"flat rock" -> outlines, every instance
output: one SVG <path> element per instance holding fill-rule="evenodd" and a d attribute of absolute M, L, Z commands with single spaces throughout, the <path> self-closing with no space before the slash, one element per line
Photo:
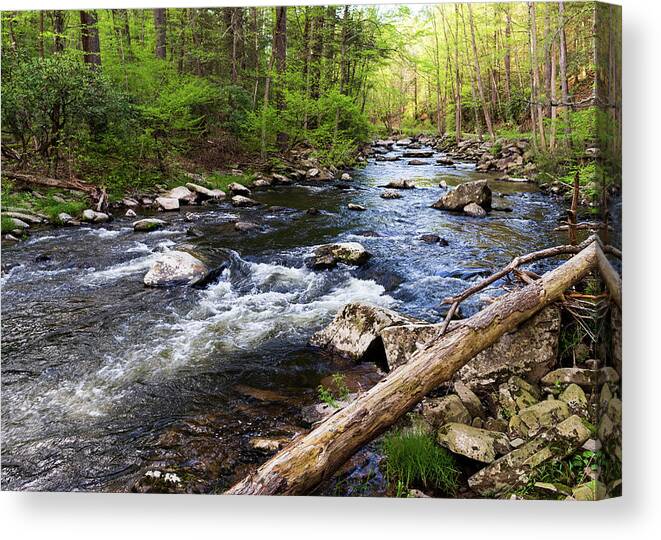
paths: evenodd
<path fill-rule="evenodd" d="M 402 157 L 407 158 L 428 158 L 432 157 L 434 153 L 433 151 L 419 150 L 410 150 L 402 152 Z"/>
<path fill-rule="evenodd" d="M 139 232 L 145 232 L 155 230 L 160 228 L 167 223 L 163 220 L 152 218 L 146 218 L 134 222 L 133 227 L 134 231 Z"/>
<path fill-rule="evenodd" d="M 411 166 L 420 166 L 429 164 L 427 161 L 418 159 L 415 159 L 408 161 L 408 165 Z"/>
<path fill-rule="evenodd" d="M 398 180 L 393 180 L 387 183 L 384 187 L 392 189 L 412 189 L 416 187 L 413 181 L 404 179 L 396 179 Z"/>
<path fill-rule="evenodd" d="M 350 210 L 359 211 L 365 211 L 368 209 L 367 208 L 361 205 L 353 203 L 349 203 L 346 207 Z"/>
<path fill-rule="evenodd" d="M 395 325 L 410 324 L 414 320 L 389 309 L 362 303 L 349 303 L 343 308 L 329 325 L 312 336 L 310 340 L 311 345 L 323 348 L 354 360 L 360 360 L 366 357 L 367 353 L 375 348 L 378 343 L 379 336 L 382 330 Z"/>
<path fill-rule="evenodd" d="M 232 205 L 236 207 L 247 207 L 256 206 L 260 204 L 260 203 L 252 199 L 242 195 L 234 195 L 231 199 Z"/>
<path fill-rule="evenodd" d="M 590 387 L 607 383 L 617 383 L 619 380 L 619 375 L 613 368 L 609 367 L 599 369 L 573 368 L 560 368 L 552 371 L 545 375 L 541 382 L 547 386 L 553 386 L 559 384 L 569 384 L 573 383 L 582 386 Z"/>
<path fill-rule="evenodd" d="M 502 433 L 478 428 L 458 423 L 450 423 L 441 427 L 438 432 L 437 439 L 440 444 L 456 454 L 462 455 L 471 459 L 485 463 L 490 463 L 494 461 L 497 456 L 507 454 L 511 449 L 507 436 Z"/>
<path fill-rule="evenodd" d="M 237 231 L 241 232 L 245 232 L 257 229 L 260 227 L 256 224 L 251 222 L 246 222 L 240 221 L 235 223 L 234 227 Z"/>
<path fill-rule="evenodd" d="M 384 199 L 398 199 L 402 198 L 402 195 L 398 192 L 394 190 L 387 190 L 382 193 L 381 193 L 380 197 Z"/>
<path fill-rule="evenodd" d="M 178 200 L 180 204 L 192 204 L 196 201 L 197 197 L 196 193 L 184 186 L 179 186 L 172 189 L 163 195 L 164 197 Z"/>
<path fill-rule="evenodd" d="M 477 181 L 467 182 L 460 184 L 453 190 L 447 193 L 431 206 L 434 208 L 455 211 L 459 211 L 471 203 L 481 206 L 484 209 L 490 209 L 492 200 L 492 192 L 488 185 L 486 180 L 479 180 Z"/>
<path fill-rule="evenodd" d="M 226 193 L 219 189 L 209 189 L 203 186 L 193 183 L 187 183 L 186 186 L 189 190 L 196 193 L 203 198 L 221 200 L 226 198 Z"/>
<path fill-rule="evenodd" d="M 453 387 L 455 392 L 472 417 L 478 417 L 482 419 L 486 419 L 485 411 L 480 400 L 477 395 L 473 392 L 461 381 L 455 382 Z"/>

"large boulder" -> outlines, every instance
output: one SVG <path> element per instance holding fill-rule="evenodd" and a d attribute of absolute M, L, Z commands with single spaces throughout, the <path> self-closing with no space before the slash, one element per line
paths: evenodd
<path fill-rule="evenodd" d="M 544 432 L 525 444 L 495 461 L 469 478 L 467 483 L 478 494 L 485 497 L 493 497 L 501 495 L 520 485 L 527 483 L 536 468 L 552 459 L 562 459 L 576 450 L 590 437 L 590 431 L 578 416 L 573 415 L 555 426 Z"/>
<path fill-rule="evenodd" d="M 480 180 L 476 181 L 468 182 L 459 185 L 453 190 L 447 193 L 432 205 L 433 208 L 456 211 L 462 211 L 470 202 L 480 206 L 484 209 L 490 209 L 492 200 L 492 192 L 488 185 L 486 180 Z"/>
<path fill-rule="evenodd" d="M 228 185 L 227 188 L 233 195 L 241 195 L 246 197 L 250 195 L 251 193 L 250 189 L 243 185 L 237 182 L 233 182 Z"/>
<path fill-rule="evenodd" d="M 508 438 L 505 434 L 495 431 L 490 431 L 458 423 L 449 423 L 440 428 L 437 437 L 439 443 L 454 453 L 462 455 L 474 460 L 486 463 L 490 463 L 494 461 L 497 456 L 507 454 L 511 449 Z"/>
<path fill-rule="evenodd" d="M 560 314 L 557 306 L 549 306 L 511 332 L 502 336 L 496 343 L 477 355 L 455 374 L 454 380 L 463 382 L 472 390 L 478 394 L 483 394 L 505 382 L 513 375 L 517 375 L 535 383 L 550 370 L 556 362 L 560 321 Z M 389 369 L 393 369 L 408 362 L 413 353 L 441 337 L 442 324 L 415 324 L 384 329 L 381 335 Z"/>
<path fill-rule="evenodd" d="M 365 358 L 369 352 L 379 353 L 379 335 L 383 329 L 395 325 L 410 324 L 413 320 L 394 311 L 381 307 L 360 303 L 349 303 L 343 308 L 329 325 L 312 336 L 310 340 L 311 345 L 323 348 L 354 360 L 360 360 Z"/>
<path fill-rule="evenodd" d="M 158 258 L 144 277 L 144 284 L 151 287 L 167 287 L 177 285 L 193 285 L 204 280 L 210 271 L 209 267 L 203 262 L 188 252 L 174 250 L 165 253 Z"/>
<path fill-rule="evenodd" d="M 364 264 L 370 259 L 371 255 L 359 242 L 346 242 L 344 243 L 327 244 L 318 247 L 314 252 L 312 258 L 308 260 L 307 265 L 314 269 L 330 269 L 335 267 L 340 263 L 355 266 L 359 266 Z"/>

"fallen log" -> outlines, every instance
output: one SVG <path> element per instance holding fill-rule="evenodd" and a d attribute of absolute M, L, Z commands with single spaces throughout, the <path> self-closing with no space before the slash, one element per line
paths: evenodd
<path fill-rule="evenodd" d="M 596 245 L 597 262 L 597 266 L 602 277 L 610 293 L 611 298 L 617 305 L 622 310 L 622 290 L 621 279 L 618 273 L 608 260 L 600 245 Z"/>
<path fill-rule="evenodd" d="M 96 210 L 101 211 L 107 207 L 108 199 L 105 188 L 86 183 L 78 179 L 72 179 L 66 180 L 9 171 L 2 171 L 4 176 L 20 183 L 34 185 L 42 187 L 51 187 L 82 192 L 88 195 L 94 204 Z"/>
<path fill-rule="evenodd" d="M 408 364 L 394 370 L 375 386 L 344 408 L 339 410 L 312 431 L 295 439 L 286 447 L 254 472 L 229 489 L 226 494 L 277 495 L 295 495 L 309 492 L 330 476 L 358 449 L 384 432 L 435 388 L 447 381 L 464 365 L 477 354 L 497 341 L 499 337 L 513 329 L 562 295 L 564 291 L 582 278 L 595 266 L 597 257 L 597 242 L 593 237 L 591 242 L 572 258 L 527 286 L 503 297 L 472 317 L 467 319 L 424 349 L 415 353 Z"/>

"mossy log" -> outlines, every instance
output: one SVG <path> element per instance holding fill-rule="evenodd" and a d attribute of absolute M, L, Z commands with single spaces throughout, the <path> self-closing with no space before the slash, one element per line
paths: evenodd
<path fill-rule="evenodd" d="M 445 334 L 426 348 L 415 353 L 409 363 L 389 373 L 380 383 L 334 414 L 310 432 L 297 438 L 253 473 L 230 488 L 226 494 L 265 495 L 298 495 L 308 493 L 330 476 L 356 451 L 385 431 L 441 383 L 449 381 L 458 370 L 477 354 L 497 341 L 503 334 L 512 330 L 550 303 L 558 299 L 564 291 L 584 277 L 597 263 L 597 243 L 595 239 L 572 258 L 534 282 L 519 290 L 508 294 Z"/>

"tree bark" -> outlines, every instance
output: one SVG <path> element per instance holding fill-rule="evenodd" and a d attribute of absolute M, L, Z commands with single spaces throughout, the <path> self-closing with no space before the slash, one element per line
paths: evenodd
<path fill-rule="evenodd" d="M 55 53 L 64 51 L 65 45 L 64 30 L 64 12 L 59 10 L 53 12 L 54 40 L 54 49 Z"/>
<path fill-rule="evenodd" d="M 86 11 L 80 10 L 81 32 L 81 36 L 82 48 L 84 52 L 84 62 L 94 69 L 97 69 L 101 64 L 101 59 L 100 44 L 96 12 L 92 11 Z"/>
<path fill-rule="evenodd" d="M 277 106 L 280 111 L 285 110 L 284 87 L 285 82 L 284 78 L 286 69 L 287 39 L 287 6 L 275 7 L 276 13 L 276 19 L 273 40 L 273 51 L 275 67 L 278 78 Z M 287 134 L 282 132 L 277 134 L 277 143 L 281 150 L 284 150 L 287 144 Z"/>
<path fill-rule="evenodd" d="M 415 353 L 408 364 L 392 371 L 377 385 L 337 412 L 309 433 L 296 439 L 257 470 L 228 490 L 226 494 L 261 495 L 295 495 L 309 492 L 330 476 L 352 455 L 365 444 L 385 431 L 440 384 L 447 381 L 474 356 L 497 341 L 505 333 L 512 330 L 550 303 L 558 299 L 564 291 L 583 277 L 596 263 L 596 240 L 577 255 L 533 283 L 498 300 L 445 335 L 430 346 Z"/>
<path fill-rule="evenodd" d="M 567 74 L 567 56 L 566 35 L 564 25 L 564 3 L 559 1 L 558 6 L 559 47 L 559 63 L 560 77 L 561 95 L 563 111 L 563 117 L 565 136 L 565 146 L 571 146 L 571 131 L 569 109 L 569 94 Z"/>
<path fill-rule="evenodd" d="M 157 58 L 165 59 L 166 57 L 166 9 L 164 8 L 153 9 L 154 17 L 154 23 L 156 35 L 155 54 Z"/>
<path fill-rule="evenodd" d="M 540 94 L 539 90 L 540 86 L 539 76 L 537 42 L 536 12 L 534 2 L 529 2 L 530 38 L 531 74 L 531 116 L 533 123 L 533 133 L 535 129 L 535 123 L 537 123 L 539 131 L 539 143 L 543 150 L 546 148 L 546 144 L 543 120 L 543 108 L 540 99 Z"/>

